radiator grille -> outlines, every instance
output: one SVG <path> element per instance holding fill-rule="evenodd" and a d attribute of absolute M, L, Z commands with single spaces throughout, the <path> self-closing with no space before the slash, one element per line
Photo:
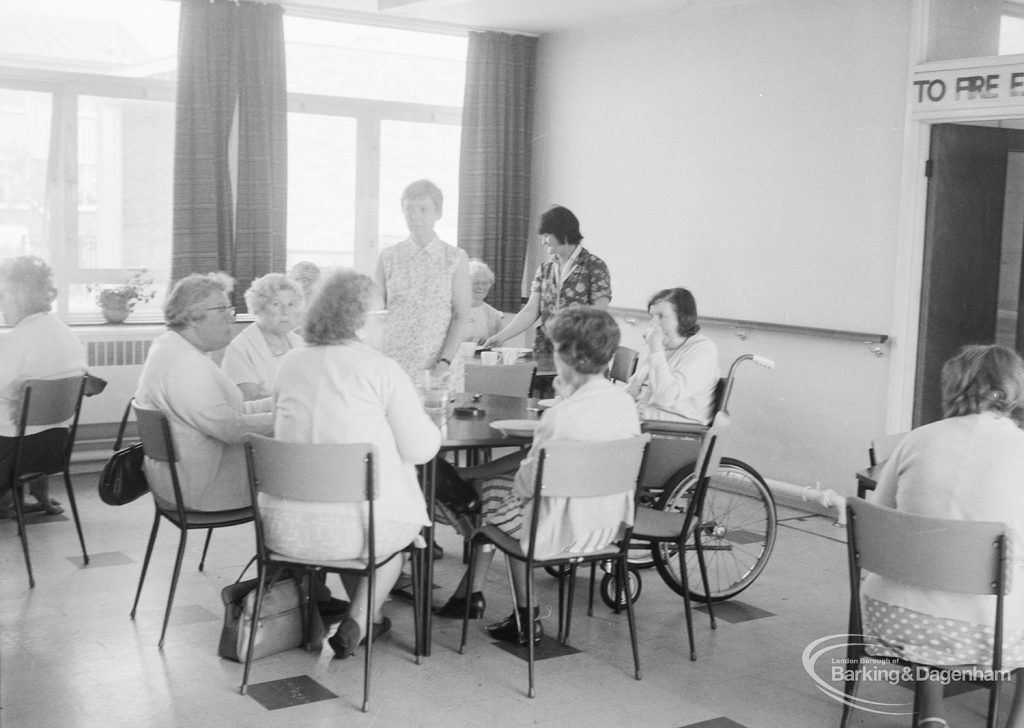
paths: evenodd
<path fill-rule="evenodd" d="M 104 341 L 87 342 L 87 351 L 88 367 L 103 366 L 142 365 L 150 348 L 152 340 L 138 340 Z"/>

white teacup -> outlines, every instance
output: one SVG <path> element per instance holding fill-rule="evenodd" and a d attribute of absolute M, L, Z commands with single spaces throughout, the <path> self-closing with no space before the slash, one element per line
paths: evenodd
<path fill-rule="evenodd" d="M 506 365 L 514 364 L 517 360 L 519 355 L 518 351 L 514 349 L 502 349 L 500 352 L 502 363 Z"/>
<path fill-rule="evenodd" d="M 500 354 L 496 351 L 483 351 L 480 355 L 482 364 L 487 365 L 494 365 L 498 364 Z"/>

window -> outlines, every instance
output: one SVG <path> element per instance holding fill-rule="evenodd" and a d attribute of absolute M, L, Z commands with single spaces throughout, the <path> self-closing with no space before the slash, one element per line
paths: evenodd
<path fill-rule="evenodd" d="M 5 42 L 0 51 L 0 257 L 29 253 L 44 256 L 54 267 L 60 292 L 57 310 L 68 318 L 89 319 L 99 315 L 87 285 L 120 282 L 145 267 L 157 282 L 158 296 L 140 310 L 157 316 L 170 271 L 178 4 L 162 0 L 38 0 L 17 10 L 0 9 Z M 406 235 L 398 199 L 402 188 L 415 178 L 430 177 L 445 190 L 445 211 L 437 230 L 446 241 L 456 242 L 459 140 L 467 42 L 465 37 L 358 25 L 288 13 L 285 18 L 289 116 L 288 265 L 308 259 L 325 268 L 352 266 L 371 273 L 380 245 L 392 244 Z"/>

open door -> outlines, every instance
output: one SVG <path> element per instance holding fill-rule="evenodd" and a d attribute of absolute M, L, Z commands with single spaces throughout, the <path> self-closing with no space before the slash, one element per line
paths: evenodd
<path fill-rule="evenodd" d="M 972 343 L 991 343 L 995 341 L 1007 158 L 1010 149 L 1024 149 L 1024 130 L 950 124 L 932 126 L 921 304 L 913 421 L 915 427 L 941 418 L 941 367 L 962 345 Z"/>

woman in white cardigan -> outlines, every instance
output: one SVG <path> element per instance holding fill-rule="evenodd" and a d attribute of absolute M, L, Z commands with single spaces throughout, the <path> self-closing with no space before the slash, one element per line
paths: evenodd
<path fill-rule="evenodd" d="M 370 277 L 345 269 L 327 278 L 316 295 L 307 314 L 304 335 L 307 345 L 284 356 L 276 388 L 275 437 L 286 441 L 316 443 L 374 443 L 377 447 L 380 496 L 376 506 L 376 547 L 378 558 L 406 547 L 429 521 L 414 465 L 427 462 L 438 452 L 441 440 L 438 428 L 424 412 L 410 376 L 395 361 L 376 350 L 382 333 L 383 299 Z M 281 553 L 298 558 L 343 559 L 367 556 L 363 509 L 349 504 L 314 504 L 260 497 L 269 547 Z M 338 658 L 348 657 L 365 637 L 369 625 L 364 578 L 355 589 L 349 614 L 329 641 Z M 375 638 L 391 626 L 380 610 L 402 569 L 402 558 L 394 558 L 377 571 L 373 626 Z"/>

